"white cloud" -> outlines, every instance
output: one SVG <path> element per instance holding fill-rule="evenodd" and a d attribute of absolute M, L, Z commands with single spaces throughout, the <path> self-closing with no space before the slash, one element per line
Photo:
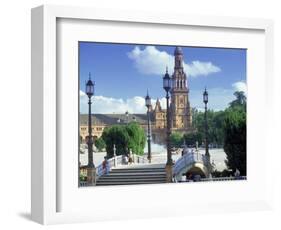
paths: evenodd
<path fill-rule="evenodd" d="M 86 96 L 86 93 L 80 90 L 80 97 L 82 97 Z"/>
<path fill-rule="evenodd" d="M 153 46 L 146 46 L 146 48 L 142 50 L 137 46 L 132 50 L 132 51 L 128 53 L 128 57 L 135 62 L 134 63 L 134 64 L 137 69 L 140 73 L 147 74 L 155 74 L 159 75 L 163 74 L 163 71 L 164 73 L 167 65 L 169 69 L 172 69 L 174 60 L 173 57 L 164 51 L 160 51 L 158 50 Z"/>
<path fill-rule="evenodd" d="M 212 88 L 208 89 L 209 100 L 208 103 L 208 107 L 216 111 L 221 110 L 223 110 L 228 107 L 230 102 L 234 100 L 235 100 L 234 92 L 237 91 L 243 91 L 246 95 L 247 93 L 247 86 L 245 82 L 241 81 L 232 84 L 232 88 L 227 88 L 229 89 L 223 88 Z M 204 111 L 203 97 L 202 99 L 203 89 L 202 91 L 196 90 L 190 90 L 190 102 L 192 107 L 196 108 L 200 111 Z"/>
<path fill-rule="evenodd" d="M 94 96 L 92 99 L 92 112 L 95 113 L 107 114 L 116 113 L 124 113 L 127 111 L 130 113 L 146 113 L 147 109 L 145 106 L 145 101 L 144 97 L 138 96 L 133 97 L 125 100 L 120 98 L 116 98 L 101 96 Z M 208 90 L 209 96 L 209 100 L 208 107 L 216 111 L 225 109 L 230 105 L 228 104 L 236 98 L 233 94 L 235 91 L 234 89 L 212 88 Z M 202 97 L 203 91 L 197 90 L 190 90 L 190 102 L 192 107 L 202 111 L 204 110 L 204 105 Z M 84 114 L 88 112 L 88 98 L 86 94 L 82 91 L 80 91 L 80 112 Z M 162 109 L 166 109 L 166 98 L 159 98 Z M 152 99 L 153 108 L 155 107 L 156 99 Z"/>
<path fill-rule="evenodd" d="M 116 98 L 101 96 L 94 96 L 92 100 L 93 101 L 92 108 L 93 113 L 100 113 L 104 114 L 111 113 L 124 113 L 127 111 L 130 113 L 146 113 L 145 101 L 144 97 L 138 96 L 133 97 L 125 100 L 120 98 Z M 234 87 L 231 89 L 217 88 L 212 88 L 208 89 L 209 98 L 208 107 L 216 111 L 223 110 L 229 106 L 229 103 L 235 99 L 234 92 L 238 90 L 246 92 L 247 88 L 245 82 L 237 82 L 232 85 Z M 202 100 L 203 88 L 202 91 L 198 90 L 190 90 L 190 102 L 192 107 L 202 111 L 204 110 L 204 104 Z M 86 94 L 82 91 L 80 91 L 80 112 L 84 114 L 88 112 L 88 99 Z M 166 109 L 166 98 L 159 98 L 162 109 Z M 153 108 L 155 107 L 156 99 L 152 99 Z"/>
<path fill-rule="evenodd" d="M 92 109 L 93 113 L 100 113 L 104 114 L 117 113 L 124 113 L 127 111 L 130 113 L 145 113 L 147 110 L 145 106 L 145 101 L 144 97 L 137 96 L 125 100 L 123 99 L 109 97 L 99 96 L 93 96 L 92 100 L 93 104 L 92 105 Z M 87 96 L 84 92 L 80 90 L 80 113 L 87 113 L 88 111 L 88 101 Z M 162 108 L 165 109 L 165 98 L 161 98 L 160 101 Z M 152 104 L 154 108 L 156 101 L 156 100 L 152 98 Z"/>
<path fill-rule="evenodd" d="M 167 65 L 171 72 L 174 67 L 174 57 L 166 52 L 158 50 L 155 46 L 146 46 L 142 51 L 137 45 L 132 51 L 127 54 L 130 59 L 134 61 L 134 65 L 139 72 L 145 74 L 149 74 L 162 75 L 165 71 Z M 188 64 L 184 62 L 184 68 L 188 76 L 194 77 L 202 75 L 206 76 L 212 73 L 220 72 L 222 70 L 217 66 L 216 66 L 210 62 L 203 62 L 196 60 Z"/>
<path fill-rule="evenodd" d="M 206 76 L 212 73 L 220 72 L 221 70 L 220 68 L 214 65 L 210 62 L 204 62 L 196 61 L 192 61 L 192 63 L 190 64 L 185 64 L 185 68 L 189 76 L 197 76 L 202 75 Z"/>
<path fill-rule="evenodd" d="M 242 81 L 239 81 L 232 84 L 232 85 L 235 91 L 243 91 L 246 95 L 247 91 L 247 87 L 246 83 Z"/>
<path fill-rule="evenodd" d="M 208 93 L 209 97 L 208 98 L 208 108 L 209 108 L 216 111 L 223 110 L 229 106 L 229 103 L 235 99 L 235 96 L 233 95 L 234 91 L 232 89 L 216 88 L 210 88 L 209 90 L 208 88 Z M 202 91 L 196 90 L 190 90 L 190 101 L 192 108 L 196 108 L 200 111 L 204 111 L 203 94 L 203 89 Z"/>

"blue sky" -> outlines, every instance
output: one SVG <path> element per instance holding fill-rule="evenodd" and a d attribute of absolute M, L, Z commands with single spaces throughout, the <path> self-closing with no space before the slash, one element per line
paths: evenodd
<path fill-rule="evenodd" d="M 162 87 L 162 79 L 167 64 L 170 75 L 173 72 L 174 60 L 173 54 L 175 47 L 170 46 L 123 44 L 84 42 L 79 42 L 79 69 L 80 91 L 80 111 L 85 114 L 87 110 L 86 97 L 84 93 L 85 89 L 85 83 L 88 79 L 89 71 L 95 83 L 95 94 L 93 106 L 93 110 L 97 113 L 120 113 L 128 111 L 133 112 L 145 112 L 144 102 L 143 98 L 146 94 L 147 88 L 154 102 L 159 97 L 164 108 L 164 91 Z M 241 90 L 246 91 L 246 50 L 242 49 L 209 48 L 189 47 L 182 47 L 184 54 L 184 69 L 188 76 L 188 83 L 190 91 L 190 102 L 192 106 L 199 109 L 203 107 L 202 100 L 202 92 L 206 86 L 209 92 L 209 108 L 217 110 L 225 109 L 230 101 L 234 99 L 233 94 L 236 90 Z"/>

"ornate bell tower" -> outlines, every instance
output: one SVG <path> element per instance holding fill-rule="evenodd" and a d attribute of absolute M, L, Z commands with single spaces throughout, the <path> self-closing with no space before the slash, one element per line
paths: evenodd
<path fill-rule="evenodd" d="M 175 64 L 174 68 L 174 72 L 172 76 L 172 81 L 173 83 L 171 93 L 171 107 L 172 125 L 172 129 L 182 130 L 183 131 L 187 131 L 191 128 L 192 122 L 192 118 L 190 105 L 189 98 L 189 88 L 187 82 L 187 77 L 184 71 L 183 66 L 183 52 L 180 47 L 176 47 L 174 52 Z"/>

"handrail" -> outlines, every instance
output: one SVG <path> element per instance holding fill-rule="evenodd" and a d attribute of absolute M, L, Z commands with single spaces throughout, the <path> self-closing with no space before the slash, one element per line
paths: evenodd
<path fill-rule="evenodd" d="M 247 176 L 240 176 L 238 177 L 232 176 L 228 177 L 223 177 L 207 178 L 201 178 L 195 181 L 198 182 L 207 182 L 222 181 L 226 181 L 241 180 L 247 180 Z M 185 182 L 193 182 L 193 180 L 189 180 L 185 181 L 180 181 L 184 183 Z"/>
<path fill-rule="evenodd" d="M 136 163 L 149 163 L 148 159 L 146 157 L 135 154 L 132 155 L 133 159 L 133 162 Z"/>
<path fill-rule="evenodd" d="M 120 165 L 120 161 L 122 165 L 122 155 L 118 155 L 120 156 L 116 156 L 111 158 L 107 160 L 108 164 L 109 170 L 112 168 L 117 166 L 119 162 Z M 103 167 L 103 163 L 102 163 L 96 167 L 96 172 L 97 178 L 105 174 L 108 169 L 104 169 Z"/>
<path fill-rule="evenodd" d="M 102 163 L 96 167 L 96 172 L 97 178 L 98 178 L 105 174 L 107 170 L 109 170 L 110 172 L 111 168 L 114 168 L 118 166 L 118 165 L 122 165 L 124 164 L 123 160 L 123 156 L 122 155 L 118 155 L 118 156 L 113 157 L 107 160 L 108 161 L 108 165 L 109 169 L 105 169 L 103 167 L 103 163 Z M 143 164 L 148 163 L 148 159 L 146 157 L 134 154 L 132 154 L 133 163 Z"/>
<path fill-rule="evenodd" d="M 237 180 L 247 180 L 247 177 L 246 176 L 242 176 L 234 177 L 236 176 L 231 176 L 229 177 L 223 177 L 207 178 L 202 178 L 198 181 L 222 181 Z"/>

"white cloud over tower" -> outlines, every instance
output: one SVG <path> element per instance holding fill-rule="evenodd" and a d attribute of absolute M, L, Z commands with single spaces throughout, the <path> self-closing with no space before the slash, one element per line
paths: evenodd
<path fill-rule="evenodd" d="M 126 99 L 116 98 L 101 96 L 93 96 L 92 100 L 93 102 L 92 106 L 92 110 L 96 113 L 110 114 L 113 113 L 124 113 L 127 111 L 130 113 L 144 113 L 146 112 L 145 101 L 144 97 L 138 96 Z M 87 96 L 84 92 L 80 90 L 80 113 L 87 113 L 88 111 L 88 104 Z M 166 107 L 165 101 L 166 99 L 164 97 L 160 99 L 159 98 L 162 108 L 165 109 Z M 152 104 L 154 108 L 156 101 L 156 99 L 152 99 Z"/>
<path fill-rule="evenodd" d="M 154 46 L 146 46 L 143 50 L 137 45 L 133 50 L 126 54 L 134 63 L 135 68 L 141 73 L 147 75 L 162 75 L 168 65 L 169 70 L 172 71 L 174 67 L 174 56 L 164 51 L 159 50 Z M 206 76 L 210 74 L 219 72 L 221 71 L 220 67 L 216 66 L 211 62 L 203 62 L 196 60 L 189 63 L 184 63 L 184 68 L 188 76 L 195 77 L 202 75 L 202 76 Z"/>

